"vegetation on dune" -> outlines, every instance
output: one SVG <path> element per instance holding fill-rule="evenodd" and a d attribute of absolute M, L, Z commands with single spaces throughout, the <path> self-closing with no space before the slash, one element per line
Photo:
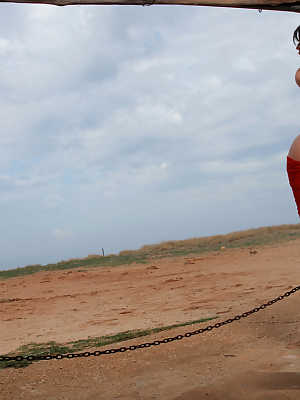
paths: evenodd
<path fill-rule="evenodd" d="M 220 317 L 214 317 L 212 318 L 208 318 L 167 326 L 145 330 L 135 330 L 123 332 L 110 336 L 95 337 L 84 340 L 78 340 L 73 342 L 69 342 L 65 344 L 59 344 L 53 341 L 41 344 L 32 343 L 22 346 L 14 352 L 3 355 L 12 357 L 19 356 L 24 356 L 51 355 L 73 353 L 87 351 L 87 349 L 103 347 L 103 346 L 124 341 L 125 341 L 139 337 L 146 336 L 166 330 L 170 330 L 178 327 L 201 323 L 215 319 Z M 0 369 L 9 368 L 24 368 L 35 362 L 40 360 L 23 360 L 21 361 L 0 361 Z"/>
<path fill-rule="evenodd" d="M 49 271 L 71 269 L 82 267 L 101 267 L 110 266 L 129 265 L 133 263 L 145 264 L 161 258 L 170 257 L 195 255 L 217 251 L 223 246 L 227 248 L 249 248 L 276 244 L 300 238 L 300 224 L 283 225 L 260 228 L 234 232 L 227 234 L 181 240 L 166 241 L 158 244 L 146 245 L 137 250 L 127 250 L 121 251 L 118 255 L 112 254 L 107 256 L 95 255 L 90 255 L 85 258 L 79 259 L 73 259 L 43 266 L 39 264 L 22 267 L 5 271 L 0 271 L 0 279 L 7 279 L 13 277 L 31 274 L 41 271 Z"/>

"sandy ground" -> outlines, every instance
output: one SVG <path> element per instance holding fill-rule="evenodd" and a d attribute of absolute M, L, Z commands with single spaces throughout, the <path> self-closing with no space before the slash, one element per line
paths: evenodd
<path fill-rule="evenodd" d="M 59 343 L 116 333 L 134 329 L 143 329 L 164 326 L 217 315 L 219 320 L 177 328 L 88 351 L 102 350 L 144 343 L 175 336 L 226 320 L 260 305 L 300 285 L 300 239 L 282 244 L 258 248 L 257 254 L 250 254 L 249 249 L 228 249 L 203 256 L 170 258 L 147 264 L 87 269 L 81 268 L 66 271 L 46 272 L 0 281 L 0 299 L 8 298 L 16 301 L 0 303 L 0 354 L 4 354 L 30 342 L 41 343 L 53 340 Z M 58 400 L 131 399 L 196 400 L 200 399 L 253 400 L 300 399 L 300 290 L 289 297 L 248 317 L 211 331 L 157 346 L 95 357 L 36 362 L 23 369 L 0 369 L 0 400 L 29 399 Z"/>

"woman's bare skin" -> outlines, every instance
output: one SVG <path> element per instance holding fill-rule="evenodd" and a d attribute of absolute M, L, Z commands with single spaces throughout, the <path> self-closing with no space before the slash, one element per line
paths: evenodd
<path fill-rule="evenodd" d="M 295 80 L 298 86 L 300 87 L 300 67 L 296 72 L 295 76 Z M 300 50 L 299 53 L 300 55 Z"/>
<path fill-rule="evenodd" d="M 289 151 L 288 156 L 289 157 L 297 161 L 300 161 L 300 135 L 298 135 L 294 140 L 291 146 Z M 295 80 L 298 86 L 300 87 L 300 67 L 296 72 L 295 76 Z M 299 42 L 296 48 L 300 56 L 300 44 Z"/>
<path fill-rule="evenodd" d="M 289 151 L 288 156 L 289 157 L 297 161 L 300 161 L 300 135 L 298 135 L 294 140 L 291 146 Z"/>
<path fill-rule="evenodd" d="M 295 76 L 295 80 L 298 86 L 300 87 L 300 67 L 296 72 Z M 300 44 L 299 42 L 296 48 L 298 51 L 298 52 L 300 56 Z"/>

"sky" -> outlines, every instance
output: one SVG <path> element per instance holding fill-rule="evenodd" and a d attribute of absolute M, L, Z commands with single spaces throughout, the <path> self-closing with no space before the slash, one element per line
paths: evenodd
<path fill-rule="evenodd" d="M 0 271 L 39 263 L 43 265 L 73 258 L 83 258 L 91 254 L 117 254 L 121 251 L 138 249 L 143 245 L 226 233 L 265 226 L 298 223 L 298 215 L 286 171 L 286 155 L 293 140 L 300 132 L 299 108 L 300 90 L 294 82 L 300 59 L 292 40 L 293 33 L 299 24 L 299 15 L 295 13 L 211 7 L 175 6 L 71 6 L 63 7 L 1 3 L 0 8 L 0 208 L 1 234 Z"/>

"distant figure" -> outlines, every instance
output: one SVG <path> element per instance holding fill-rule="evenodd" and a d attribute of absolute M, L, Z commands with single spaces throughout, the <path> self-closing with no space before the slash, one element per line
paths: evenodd
<path fill-rule="evenodd" d="M 287 171 L 290 185 L 292 189 L 296 204 L 299 217 L 300 217 L 300 134 L 294 140 L 290 148 L 289 152 L 287 156 Z M 296 47 L 300 55 L 300 26 L 294 31 L 293 42 L 297 41 L 298 43 Z M 300 88 L 300 67 L 296 72 L 295 77 L 295 81 Z"/>

